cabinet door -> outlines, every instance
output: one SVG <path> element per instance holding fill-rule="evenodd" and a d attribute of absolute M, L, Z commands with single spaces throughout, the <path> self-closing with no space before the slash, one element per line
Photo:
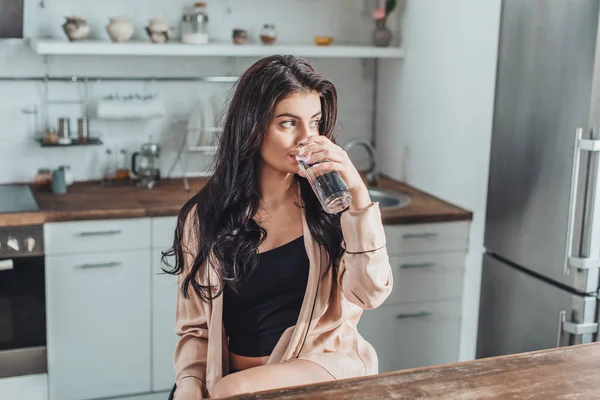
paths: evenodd
<path fill-rule="evenodd" d="M 150 272 L 151 268 L 148 250 L 102 253 L 46 257 L 47 318 L 49 394 L 51 400 L 87 399 L 146 392 L 150 392 L 150 348 Z"/>
<path fill-rule="evenodd" d="M 142 250 L 150 248 L 150 218 L 134 218 L 132 219 L 125 219 L 61 222 L 44 224 L 44 244 L 46 256 L 73 254 L 84 254 L 106 252 Z"/>
<path fill-rule="evenodd" d="M 179 338 L 174 331 L 177 289 L 177 277 L 162 273 L 161 268 L 161 250 L 153 250 L 152 261 L 153 268 L 152 279 L 152 289 L 153 287 L 152 304 L 153 315 L 152 324 L 152 350 L 153 380 L 152 387 L 153 391 L 170 390 L 175 382 L 175 375 L 173 363 L 173 354 L 175 346 Z"/>
<path fill-rule="evenodd" d="M 462 221 L 450 222 L 421 224 L 401 225 L 385 225 L 385 230 L 388 254 L 393 255 L 415 254 L 440 252 L 467 251 L 470 222 Z"/>
<path fill-rule="evenodd" d="M 465 262 L 465 253 L 459 252 L 457 253 L 437 253 L 399 256 L 390 256 L 390 262 L 392 269 L 394 282 L 392 291 L 386 300 L 384 305 L 408 303 L 417 303 L 461 298 L 463 290 L 463 273 Z"/>
<path fill-rule="evenodd" d="M 365 339 L 372 344 L 377 353 L 380 373 L 418 367 L 449 363 L 458 361 L 459 347 L 460 323 L 461 301 L 445 301 L 405 305 L 406 306 L 386 305 L 373 310 L 365 310 L 358 325 L 358 330 Z"/>

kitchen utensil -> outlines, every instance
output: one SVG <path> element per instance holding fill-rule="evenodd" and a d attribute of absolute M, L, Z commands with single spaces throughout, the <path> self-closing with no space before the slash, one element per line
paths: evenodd
<path fill-rule="evenodd" d="M 58 167 L 64 171 L 65 180 L 65 184 L 68 186 L 72 185 L 74 180 L 73 181 L 73 176 L 71 171 L 70 166 L 64 165 L 62 165 Z"/>
<path fill-rule="evenodd" d="M 159 160 L 160 152 L 159 144 L 151 142 L 151 137 L 149 142 L 142 145 L 140 151 L 133 153 L 131 159 L 131 170 L 132 172 L 138 180 L 138 186 L 144 186 L 150 189 L 153 187 L 160 178 Z"/>
<path fill-rule="evenodd" d="M 63 168 L 59 168 L 52 171 L 52 190 L 54 194 L 60 194 L 58 195 L 66 194 L 67 190 L 65 171 Z"/>
<path fill-rule="evenodd" d="M 78 121 L 78 137 L 79 143 L 87 143 L 87 142 L 89 138 L 89 124 L 87 118 L 79 118 Z"/>
<path fill-rule="evenodd" d="M 58 119 L 58 132 L 57 130 L 58 138 L 58 143 L 66 145 L 71 144 L 70 129 L 70 122 L 69 118 L 63 117 L 62 117 Z"/>

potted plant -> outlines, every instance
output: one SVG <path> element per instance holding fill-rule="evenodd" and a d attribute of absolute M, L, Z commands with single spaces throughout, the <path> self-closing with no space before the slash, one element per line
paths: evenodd
<path fill-rule="evenodd" d="M 376 28 L 374 33 L 373 42 L 374 46 L 385 47 L 389 46 L 392 40 L 392 32 L 387 28 L 386 23 L 388 17 L 396 8 L 399 0 L 379 0 L 379 5 L 373 12 L 373 19 L 375 20 Z"/>

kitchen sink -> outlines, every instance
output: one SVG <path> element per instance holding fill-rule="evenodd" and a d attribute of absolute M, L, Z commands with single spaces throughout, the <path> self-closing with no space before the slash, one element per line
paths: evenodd
<path fill-rule="evenodd" d="M 381 209 L 394 209 L 403 207 L 410 204 L 411 200 L 409 196 L 405 194 L 398 192 L 377 189 L 373 188 L 369 188 L 368 191 L 373 202 L 378 202 Z"/>

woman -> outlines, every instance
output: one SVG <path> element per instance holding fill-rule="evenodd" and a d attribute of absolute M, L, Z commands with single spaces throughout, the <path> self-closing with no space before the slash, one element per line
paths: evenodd
<path fill-rule="evenodd" d="M 337 94 L 334 85 L 316 72 L 306 61 L 292 56 L 273 56 L 258 61 L 239 80 L 229 108 L 217 154 L 214 174 L 203 189 L 180 210 L 173 248 L 168 254 L 175 256 L 175 265 L 170 272 L 179 275 L 180 292 L 177 303 L 176 331 L 181 337 L 174 354 L 176 374 L 175 400 L 218 397 L 377 373 L 377 357 L 373 348 L 358 334 L 356 326 L 363 309 L 378 307 L 392 290 L 392 276 L 385 245 L 385 237 L 378 204 L 371 202 L 366 186 L 345 152 L 335 144 L 333 136 L 337 115 Z M 295 155 L 299 155 L 321 173 L 338 170 L 352 195 L 352 205 L 340 215 L 330 215 L 324 212 L 314 193 L 299 168 Z"/>

